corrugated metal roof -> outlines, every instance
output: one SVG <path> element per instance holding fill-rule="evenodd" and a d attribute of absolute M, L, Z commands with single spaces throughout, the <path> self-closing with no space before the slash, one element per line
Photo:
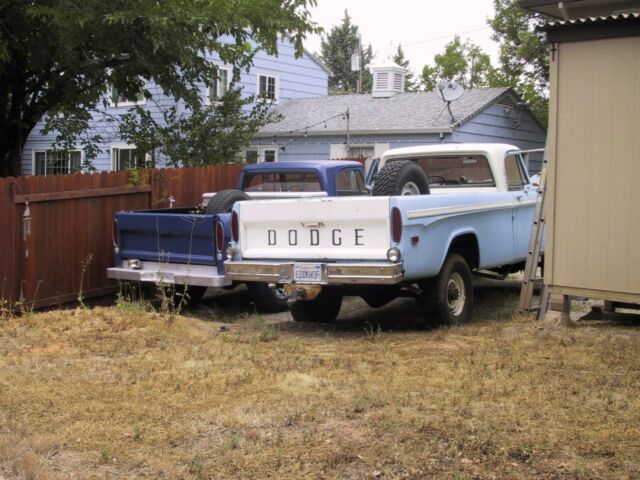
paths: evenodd
<path fill-rule="evenodd" d="M 545 24 L 541 28 L 545 29 L 570 25 L 586 25 L 590 24 L 616 22 L 629 19 L 640 19 L 640 13 L 620 13 L 618 14 L 614 14 L 607 16 L 581 18 L 566 20 L 560 20 L 550 21 Z"/>
<path fill-rule="evenodd" d="M 291 132 L 301 133 L 300 129 L 310 126 L 306 132 L 310 134 L 322 134 L 339 131 L 344 132 L 348 123 L 342 114 L 349 110 L 349 127 L 352 132 L 374 132 L 423 131 L 429 130 L 446 132 L 456 125 L 466 121 L 491 104 L 506 96 L 516 96 L 510 88 L 468 89 L 459 100 L 451 103 L 451 109 L 456 121 L 453 126 L 445 103 L 437 92 L 422 92 L 397 94 L 389 98 L 374 98 L 370 95 L 337 95 L 290 100 L 275 109 L 285 117 L 281 122 L 267 125 L 261 129 L 260 134 L 264 135 Z"/>

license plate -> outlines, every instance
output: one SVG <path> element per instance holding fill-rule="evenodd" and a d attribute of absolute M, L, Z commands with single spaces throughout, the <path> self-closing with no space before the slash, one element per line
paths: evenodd
<path fill-rule="evenodd" d="M 323 279 L 322 276 L 322 264 L 294 264 L 294 280 L 298 282 L 307 283 L 321 283 Z"/>

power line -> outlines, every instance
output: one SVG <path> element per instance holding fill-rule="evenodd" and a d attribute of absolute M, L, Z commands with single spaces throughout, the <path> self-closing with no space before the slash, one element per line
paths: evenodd
<path fill-rule="evenodd" d="M 422 44 L 444 39 L 461 35 L 480 31 L 492 28 L 491 26 L 486 26 L 482 27 L 469 30 L 441 36 L 419 41 L 403 44 L 403 48 L 410 46 Z"/>

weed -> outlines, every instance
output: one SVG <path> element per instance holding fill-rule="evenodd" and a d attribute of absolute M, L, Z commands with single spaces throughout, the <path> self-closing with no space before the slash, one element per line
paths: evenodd
<path fill-rule="evenodd" d="M 190 474 L 195 475 L 200 475 L 202 472 L 204 467 L 203 464 L 201 455 L 198 453 L 196 453 L 190 462 L 188 470 Z"/>
<path fill-rule="evenodd" d="M 93 261 L 94 255 L 89 253 L 82 262 L 81 265 L 82 269 L 81 270 L 80 284 L 77 299 L 78 302 L 82 308 L 86 308 L 84 303 L 84 299 L 83 288 L 85 275 L 88 268 Z"/>
<path fill-rule="evenodd" d="M 373 342 L 379 341 L 383 339 L 383 332 L 381 327 L 379 323 L 374 326 L 374 325 L 369 322 L 366 322 L 364 329 L 367 339 Z"/>
<path fill-rule="evenodd" d="M 280 339 L 280 331 L 275 325 L 269 324 L 263 316 L 252 316 L 247 324 L 247 328 L 255 333 L 255 339 L 259 342 L 271 342 Z"/>
<path fill-rule="evenodd" d="M 100 461 L 103 463 L 107 463 L 112 461 L 113 457 L 113 453 L 109 449 L 105 447 L 105 448 L 101 449 L 100 454 Z"/>

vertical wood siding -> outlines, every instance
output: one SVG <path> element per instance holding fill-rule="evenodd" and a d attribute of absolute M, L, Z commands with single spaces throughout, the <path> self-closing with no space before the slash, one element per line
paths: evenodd
<path fill-rule="evenodd" d="M 552 110 L 557 117 L 551 117 L 551 128 L 555 128 L 553 155 L 550 159 L 552 172 L 549 187 L 552 191 L 553 209 L 549 227 L 551 273 L 547 280 L 554 286 L 630 294 L 640 294 L 640 190 L 637 185 L 640 168 L 640 53 L 640 37 L 561 44 L 555 68 L 556 84 L 552 92 Z"/>
<path fill-rule="evenodd" d="M 14 303 L 21 298 L 34 307 L 54 305 L 76 300 L 81 286 L 85 297 L 97 296 L 116 291 L 117 285 L 106 277 L 106 269 L 113 264 L 112 228 L 114 215 L 117 211 L 168 207 L 168 197 L 174 196 L 176 207 L 194 205 L 200 202 L 203 193 L 235 187 L 241 167 L 233 165 L 206 167 L 140 171 L 140 180 L 137 185 L 131 185 L 128 172 L 39 176 L 0 179 L 0 279 L 2 286 L 0 301 Z M 22 218 L 28 198 L 31 215 L 31 234 L 24 242 Z"/>

